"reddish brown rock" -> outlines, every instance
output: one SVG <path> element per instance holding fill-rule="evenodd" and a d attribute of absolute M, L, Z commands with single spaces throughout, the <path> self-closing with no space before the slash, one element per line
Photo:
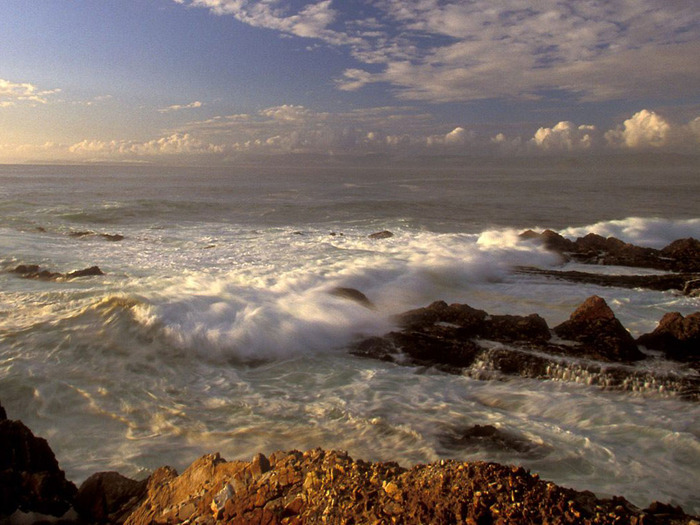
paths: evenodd
<path fill-rule="evenodd" d="M 354 460 L 344 452 L 318 450 L 277 452 L 270 456 L 269 465 L 258 471 L 255 462 L 227 462 L 215 456 L 207 456 L 196 461 L 179 477 L 171 472 L 157 474 L 149 483 L 149 496 L 138 511 L 126 521 L 131 524 L 196 522 L 208 523 L 288 525 L 310 523 L 359 524 L 419 523 L 518 524 L 545 523 L 580 524 L 655 523 L 650 515 L 634 507 L 623 498 L 599 499 L 589 492 L 577 492 L 542 480 L 522 468 L 482 462 L 445 461 L 406 469 L 394 463 L 373 463 Z M 671 523 L 689 523 L 691 517 L 675 510 Z"/>
<path fill-rule="evenodd" d="M 571 315 L 569 320 L 553 328 L 554 332 L 561 338 L 582 343 L 585 352 L 599 359 L 616 362 L 623 361 L 627 362 L 640 360 L 646 357 L 639 350 L 633 337 L 622 325 L 604 300 L 597 296 L 592 296 L 579 306 Z"/>
<path fill-rule="evenodd" d="M 35 436 L 22 422 L 0 418 L 0 517 L 10 515 L 17 510 L 25 512 L 35 512 L 57 516 L 63 515 L 70 507 L 76 492 L 76 486 L 67 480 L 46 440 Z"/>
<path fill-rule="evenodd" d="M 122 524 L 141 502 L 146 495 L 147 480 L 137 481 L 125 477 L 116 472 L 102 472 L 91 475 L 80 487 L 74 502 L 74 507 L 82 519 L 91 523 L 99 523 Z"/>
<path fill-rule="evenodd" d="M 685 317 L 678 312 L 673 312 L 664 315 L 655 330 L 651 333 L 642 335 L 638 338 L 637 343 L 651 349 L 664 352 L 668 358 L 680 361 L 700 362 L 700 312 L 696 312 Z"/>

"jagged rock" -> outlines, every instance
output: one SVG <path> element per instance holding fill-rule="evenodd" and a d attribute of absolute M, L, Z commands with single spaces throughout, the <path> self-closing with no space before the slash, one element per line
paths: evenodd
<path fill-rule="evenodd" d="M 554 332 L 561 338 L 582 343 L 586 352 L 600 359 L 616 362 L 622 361 L 627 362 L 640 360 L 646 357 L 639 350 L 633 337 L 622 325 L 604 300 L 597 296 L 591 296 L 571 314 L 570 319 L 553 328 Z"/>
<path fill-rule="evenodd" d="M 342 297 L 353 301 L 365 307 L 370 309 L 374 309 L 375 305 L 369 300 L 365 294 L 353 288 L 341 287 L 335 287 L 330 293 L 335 296 Z"/>
<path fill-rule="evenodd" d="M 92 523 L 122 524 L 141 502 L 146 494 L 147 480 L 137 481 L 125 477 L 116 472 L 101 472 L 92 475 L 80 486 L 74 503 L 74 507 L 82 519 Z"/>
<path fill-rule="evenodd" d="M 368 236 L 371 239 L 385 239 L 393 237 L 394 235 L 393 233 L 387 230 L 383 230 L 385 231 L 381 231 L 373 233 Z"/>
<path fill-rule="evenodd" d="M 528 229 L 520 235 L 523 240 L 541 242 L 548 250 L 558 253 L 568 259 L 572 259 L 582 263 L 638 267 L 680 272 L 700 272 L 700 241 L 692 238 L 676 240 L 661 250 L 645 247 L 640 247 L 613 237 L 606 238 L 594 233 L 590 233 L 573 241 L 568 240 L 559 234 L 550 230 L 546 230 L 540 234 Z"/>
<path fill-rule="evenodd" d="M 574 271 L 566 271 L 542 269 L 529 267 L 520 267 L 516 271 L 523 274 L 541 275 L 568 281 L 610 287 L 633 288 L 643 288 L 660 291 L 673 290 L 681 291 L 685 295 L 691 295 L 696 288 L 700 288 L 700 274 L 675 273 L 660 275 L 612 275 Z"/>
<path fill-rule="evenodd" d="M 38 265 L 20 265 L 9 271 L 15 273 L 26 279 L 55 280 L 68 279 L 90 276 L 100 276 L 104 274 L 98 266 L 94 266 L 80 270 L 69 272 L 65 274 L 57 272 L 51 272 L 47 270 L 41 270 Z"/>
<path fill-rule="evenodd" d="M 20 421 L 12 421 L 4 417 L 0 419 L 0 517 L 10 515 L 17 510 L 24 512 L 34 512 L 56 516 L 62 516 L 70 507 L 76 492 L 76 486 L 67 480 L 46 440 L 36 436 Z"/>
<path fill-rule="evenodd" d="M 687 238 L 674 241 L 660 251 L 661 256 L 669 258 L 674 261 L 674 267 L 679 271 L 688 271 L 695 272 L 700 270 L 700 241 L 693 238 Z"/>
<path fill-rule="evenodd" d="M 344 452 L 317 449 L 304 452 L 274 452 L 269 459 L 269 468 L 256 474 L 255 462 L 227 462 L 216 456 L 206 456 L 196 461 L 179 477 L 172 470 L 156 471 L 149 482 L 149 497 L 128 520 L 129 524 L 194 522 L 199 523 L 259 524 L 348 523 L 466 523 L 470 524 L 503 523 L 514 524 L 549 523 L 578 524 L 647 523 L 650 517 L 622 498 L 599 499 L 589 492 L 579 492 L 544 481 L 520 467 L 505 466 L 494 463 L 445 461 L 405 469 L 394 463 L 372 463 L 353 459 Z M 670 523 L 688 523 L 691 517 L 675 510 Z"/>
<path fill-rule="evenodd" d="M 100 276 L 104 274 L 98 266 L 93 266 L 88 268 L 67 273 L 66 278 L 70 279 L 79 277 L 94 276 Z"/>
<path fill-rule="evenodd" d="M 641 336 L 637 339 L 637 343 L 650 349 L 663 351 L 668 358 L 680 361 L 700 361 L 700 312 L 690 314 L 685 317 L 678 312 L 672 312 L 664 315 L 653 332 Z"/>

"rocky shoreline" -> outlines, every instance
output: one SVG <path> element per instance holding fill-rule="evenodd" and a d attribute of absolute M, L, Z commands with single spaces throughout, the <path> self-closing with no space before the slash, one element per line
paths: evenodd
<path fill-rule="evenodd" d="M 47 523 L 80 524 L 101 523 L 302 524 L 306 523 L 359 524 L 466 523 L 472 525 L 550 523 L 591 524 L 700 524 L 700 517 L 686 515 L 681 508 L 656 502 L 641 510 L 620 496 L 602 500 L 590 492 L 568 489 L 546 481 L 520 467 L 481 462 L 442 461 L 406 469 L 395 463 L 357 461 L 343 452 L 329 450 L 279 451 L 266 456 L 258 452 L 250 461 L 227 461 L 215 453 L 198 458 L 181 474 L 164 465 L 142 481 L 128 479 L 115 472 L 95 473 L 78 487 L 66 478 L 46 440 L 36 436 L 20 421 L 10 420 L 0 405 L 0 523 Z M 550 328 L 541 316 L 493 315 L 464 304 L 435 303 L 396 316 L 397 331 L 359 341 L 351 350 L 355 355 L 416 367 L 429 367 L 486 380 L 514 376 L 552 380 L 572 374 L 592 385 L 621 390 L 651 389 L 692 402 L 700 401 L 700 312 L 684 316 L 677 312 L 666 313 L 654 331 L 634 339 L 601 297 L 591 296 L 565 322 Z M 525 268 L 518 271 L 604 286 L 643 287 L 695 295 L 700 274 L 700 241 L 684 238 L 661 250 L 632 246 L 616 239 L 590 235 L 572 242 L 551 231 L 539 232 L 524 232 L 521 242 L 537 242 L 566 259 L 588 264 L 624 265 L 665 271 L 664 275 L 617 276 Z M 472 443 L 516 450 L 528 449 L 530 444 L 489 425 L 458 429 L 444 439 L 463 445 Z M 59 280 L 103 275 L 97 267 L 65 274 L 47 271 L 30 264 L 8 270 L 23 278 Z M 372 302 L 359 290 L 337 287 L 331 293 L 374 309 Z M 661 372 L 634 364 L 659 359 L 678 362 L 678 370 Z M 389 238 L 391 232 L 379 232 L 378 240 Z"/>
<path fill-rule="evenodd" d="M 508 524 L 552 523 L 573 524 L 671 524 L 700 525 L 700 518 L 685 514 L 681 508 L 655 501 L 642 511 L 621 497 L 602 499 L 587 491 L 578 491 L 558 486 L 520 467 L 483 462 L 464 462 L 447 460 L 406 469 L 395 463 L 375 463 L 355 460 L 344 452 L 318 449 L 306 451 L 273 452 L 269 457 L 259 453 L 249 461 L 227 461 L 214 453 L 195 460 L 181 475 L 168 465 L 157 469 L 146 480 L 134 481 L 114 472 L 95 473 L 78 488 L 66 479 L 46 440 L 35 436 L 22 422 L 8 419 L 0 406 L 0 523 L 125 524 L 227 523 L 232 524 L 294 524 L 317 523 L 348 524 L 402 524 L 425 523 Z M 476 434 L 491 434 L 490 428 L 478 427 Z"/>

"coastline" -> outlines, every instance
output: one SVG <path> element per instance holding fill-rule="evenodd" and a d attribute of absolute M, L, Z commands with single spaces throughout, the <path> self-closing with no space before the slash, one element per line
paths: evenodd
<path fill-rule="evenodd" d="M 59 523 L 310 523 L 326 521 L 333 523 L 415 523 L 419 522 L 524 523 L 554 521 L 564 523 L 700 523 L 700 519 L 672 505 L 654 502 L 642 510 L 621 497 L 601 500 L 589 492 L 569 489 L 545 481 L 521 467 L 492 463 L 445 460 L 406 469 L 395 463 L 372 463 L 352 459 L 344 452 L 318 449 L 257 454 L 252 461 L 226 461 L 214 452 L 195 461 L 180 475 L 170 467 L 157 468 L 146 480 L 134 481 L 115 473 L 96 473 L 78 488 L 64 477 L 46 440 L 36 438 L 22 422 L 10 420 L 0 407 L 0 438 L 3 442 L 1 522 L 28 523 L 49 519 L 38 515 L 23 516 L 21 510 L 59 516 Z M 485 351 L 497 365 L 479 379 L 493 379 L 495 374 L 520 375 L 541 379 L 551 379 L 558 358 L 580 359 L 606 370 L 605 388 L 634 384 L 629 364 L 649 358 L 639 346 L 696 371 L 682 382 L 653 377 L 667 394 L 692 402 L 698 402 L 698 343 L 700 336 L 700 312 L 684 316 L 670 312 L 660 320 L 657 329 L 634 340 L 602 298 L 590 297 L 563 323 L 550 329 L 536 313 L 528 316 L 495 315 L 463 305 L 438 302 L 397 316 L 398 331 L 357 343 L 354 354 L 404 365 L 434 367 L 449 373 L 462 373 Z M 645 268 L 656 256 L 670 276 L 683 276 L 671 287 L 678 293 L 697 277 L 699 241 L 685 239 L 672 264 L 669 250 L 651 253 L 608 239 L 595 239 L 577 252 L 576 243 L 557 246 L 551 235 L 525 236 L 524 242 L 549 242 L 548 248 L 582 263 L 614 265 L 615 258 L 632 267 L 629 254 L 642 253 Z M 453 439 L 515 448 L 528 445 L 492 426 L 476 426 L 459 430 Z M 371 310 L 372 302 L 358 290 L 343 288 L 331 292 Z M 654 285 L 657 276 L 638 276 Z M 38 278 L 31 273 L 16 272 L 22 278 Z M 572 277 L 551 273 L 555 279 Z"/>

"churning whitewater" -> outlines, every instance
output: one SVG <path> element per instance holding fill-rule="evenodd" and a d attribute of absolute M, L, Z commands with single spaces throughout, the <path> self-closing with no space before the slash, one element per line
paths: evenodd
<path fill-rule="evenodd" d="M 344 449 L 357 458 L 398 461 L 406 466 L 443 458 L 478 459 L 520 464 L 559 484 L 607 495 L 618 494 L 641 506 L 655 499 L 681 505 L 686 512 L 700 512 L 696 481 L 700 466 L 700 407 L 652 385 L 636 385 L 628 391 L 606 390 L 574 366 L 565 366 L 548 381 L 518 378 L 490 380 L 364 359 L 347 351 L 358 339 L 394 330 L 393 315 L 440 300 L 469 304 L 493 314 L 540 314 L 551 327 L 565 320 L 588 295 L 601 295 L 635 337 L 652 330 L 667 311 L 688 314 L 700 310 L 700 298 L 675 293 L 571 283 L 513 271 L 517 267 L 581 269 L 534 243 L 521 242 L 523 230 L 551 228 L 570 238 L 592 232 L 659 249 L 677 238 L 700 237 L 697 171 L 682 164 L 664 168 L 631 162 L 548 165 L 538 159 L 530 165 L 507 163 L 458 168 L 256 168 L 56 167 L 0 166 L 0 398 L 8 413 L 48 439 L 68 477 L 78 482 L 97 470 L 113 470 L 138 478 L 166 463 L 181 469 L 203 453 L 218 451 L 227 459 L 250 458 L 254 453 L 318 447 Z M 514 448 L 464 446 L 448 438 L 456 429 L 491 424 L 528 445 Z M 10 270 L 26 264 L 63 273 L 97 265 L 105 275 L 57 280 L 23 279 Z M 658 357 L 637 364 L 681 375 L 694 372 Z M 585 272 L 644 274 L 656 271 L 589 265 Z M 336 292 L 340 288 L 363 292 L 372 308 Z M 376 240 L 369 235 L 386 229 L 394 235 Z"/>

